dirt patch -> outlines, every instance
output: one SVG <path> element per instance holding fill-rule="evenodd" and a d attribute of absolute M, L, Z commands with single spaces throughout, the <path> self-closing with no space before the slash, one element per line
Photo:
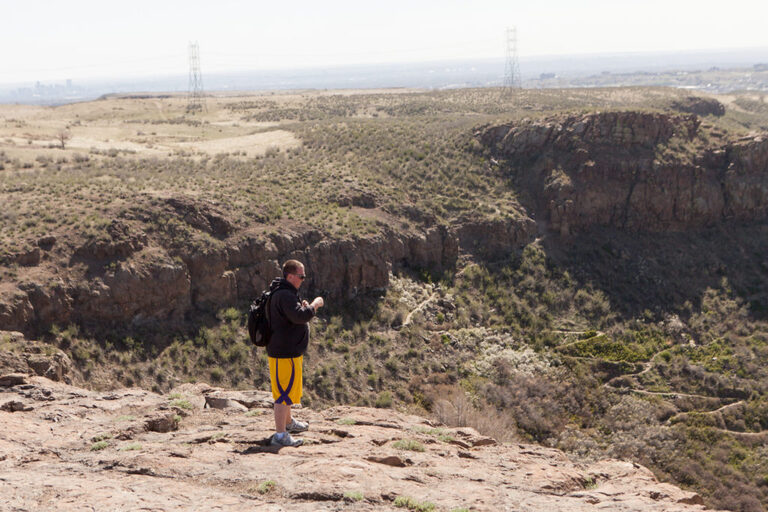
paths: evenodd
<path fill-rule="evenodd" d="M 107 151 L 112 149 L 120 151 L 152 153 L 161 153 L 156 150 L 151 149 L 141 144 L 124 140 L 114 140 L 106 141 L 83 137 L 73 137 L 67 144 L 67 149 L 74 149 L 87 150 L 94 149 L 103 151 Z"/>
<path fill-rule="evenodd" d="M 285 130 L 274 130 L 265 132 L 242 136 L 217 139 L 205 141 L 179 143 L 176 147 L 191 149 L 207 153 L 212 155 L 222 153 L 240 153 L 245 152 L 247 156 L 253 157 L 265 154 L 269 148 L 273 148 L 286 149 L 299 146 L 300 142 L 293 133 Z"/>

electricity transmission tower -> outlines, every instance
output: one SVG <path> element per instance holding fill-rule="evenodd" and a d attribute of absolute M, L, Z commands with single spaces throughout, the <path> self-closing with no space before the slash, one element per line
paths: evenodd
<path fill-rule="evenodd" d="M 514 25 L 512 28 L 507 28 L 506 33 L 506 49 L 505 72 L 503 84 L 503 91 L 507 93 L 522 87 L 520 73 L 517 51 L 517 29 Z"/>
<path fill-rule="evenodd" d="M 189 82 L 188 95 L 187 112 L 207 111 L 207 107 L 205 102 L 203 90 L 202 76 L 200 67 L 199 46 L 197 42 L 189 44 Z"/>

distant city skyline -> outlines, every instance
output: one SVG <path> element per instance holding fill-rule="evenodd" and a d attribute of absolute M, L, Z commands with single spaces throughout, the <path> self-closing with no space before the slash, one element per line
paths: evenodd
<path fill-rule="evenodd" d="M 308 1 L 299 0 L 286 4 L 236 0 L 221 0 L 214 9 L 209 2 L 167 0 L 162 2 L 142 0 L 122 4 L 91 0 L 45 1 L 5 3 L 2 10 L 6 23 L 0 35 L 0 84 L 46 82 L 179 75 L 187 72 L 187 46 L 190 41 L 199 41 L 202 74 L 273 69 L 300 69 L 368 64 L 504 58 L 504 30 L 509 26 L 517 26 L 520 61 L 533 57 L 628 52 L 668 52 L 717 49 L 768 48 L 768 31 L 763 27 L 768 16 L 768 1 L 732 0 L 726 4 L 711 0 L 581 1 L 552 0 L 534 4 L 496 0 L 459 1 L 454 0 L 411 2 L 396 0 L 386 2 L 353 2 L 349 0 Z"/>
<path fill-rule="evenodd" d="M 688 88 L 716 94 L 740 90 L 768 91 L 768 61 L 764 50 L 739 51 L 741 50 L 652 53 L 634 53 L 528 58 L 521 61 L 522 86 L 526 88 L 551 88 L 629 86 L 659 86 Z M 228 73 L 208 73 L 205 77 L 205 92 L 214 94 L 238 91 L 276 91 L 310 89 L 366 89 L 402 87 L 427 90 L 472 87 L 497 87 L 503 84 L 504 59 L 495 58 L 444 62 L 355 65 L 306 69 L 239 71 Z M 19 86 L 0 85 L 0 103 L 20 103 L 44 105 L 57 105 L 94 99 L 107 94 L 150 94 L 187 93 L 189 86 L 188 76 L 185 72 L 167 76 L 112 78 L 103 80 L 39 81 Z"/>

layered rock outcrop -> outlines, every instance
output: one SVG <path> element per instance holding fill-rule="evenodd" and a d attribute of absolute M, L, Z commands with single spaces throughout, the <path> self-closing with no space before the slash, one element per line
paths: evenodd
<path fill-rule="evenodd" d="M 298 409 L 293 414 L 310 424 L 302 447 L 278 449 L 268 445 L 273 428 L 270 393 L 256 390 L 231 392 L 200 384 L 184 384 L 167 397 L 135 388 L 96 393 L 40 377 L 0 376 L 0 493 L 4 507 L 13 510 L 134 510 L 138 504 L 147 510 L 285 510 L 308 511 L 349 509 L 374 511 L 416 509 L 494 511 L 650 511 L 683 512 L 704 510 L 700 496 L 657 481 L 649 470 L 627 461 L 606 460 L 588 464 L 575 463 L 557 450 L 526 444 L 502 444 L 469 428 L 451 428 L 390 410 L 341 406 L 321 411 Z"/>
<path fill-rule="evenodd" d="M 181 324 L 201 311 L 209 314 L 255 297 L 280 273 L 280 263 L 292 257 L 304 261 L 309 277 L 304 291 L 338 299 L 350 299 L 361 293 L 386 289 L 390 274 L 404 268 L 440 273 L 454 266 L 461 249 L 485 259 L 501 258 L 532 240 L 537 226 L 527 217 L 467 221 L 452 227 L 437 225 L 405 232 L 383 227 L 378 233 L 343 239 L 331 238 L 310 227 L 285 228 L 279 233 L 266 234 L 262 226 L 238 230 L 220 206 L 205 200 L 183 198 L 153 199 L 123 211 L 100 233 L 80 241 L 62 236 L 47 238 L 33 247 L 34 257 L 13 256 L 28 265 L 17 280 L 0 286 L 0 328 L 38 334 L 55 325 L 64 326 L 73 323 L 89 328 L 131 328 L 159 322 Z"/>
<path fill-rule="evenodd" d="M 670 105 L 673 109 L 701 116 L 713 115 L 714 116 L 723 116 L 725 113 L 725 106 L 714 98 L 708 98 L 697 96 L 690 96 L 688 97 L 674 101 Z"/>
<path fill-rule="evenodd" d="M 212 312 L 254 297 L 280 272 L 280 263 L 289 258 L 304 260 L 309 277 L 307 291 L 337 298 L 352 298 L 359 293 L 387 288 L 390 273 L 402 267 L 422 268 L 437 272 L 450 268 L 458 256 L 458 238 L 444 227 L 435 227 L 419 233 L 404 234 L 388 232 L 364 238 L 341 240 L 326 239 L 316 230 L 295 231 L 267 236 L 246 233 L 210 247 L 184 247 L 167 250 L 157 246 L 136 248 L 122 236 L 127 230 L 118 230 L 112 247 L 107 238 L 79 246 L 73 255 L 77 263 L 88 265 L 85 275 L 72 270 L 58 275 L 55 279 L 30 277 L 4 289 L 0 295 L 0 329 L 27 331 L 72 323 L 88 326 L 138 325 L 159 320 L 181 321 L 194 310 Z"/>
<path fill-rule="evenodd" d="M 455 230 L 461 248 L 465 251 L 485 260 L 494 260 L 506 257 L 515 249 L 526 245 L 534 239 L 537 231 L 535 222 L 529 216 L 522 216 L 515 219 L 491 219 L 479 221 L 470 221 L 459 224 Z"/>
<path fill-rule="evenodd" d="M 25 339 L 22 333 L 11 331 L 0 331 L 0 375 L 37 375 L 58 382 L 72 383 L 74 370 L 71 360 L 64 352 L 49 345 Z M 0 386 L 4 386 L 8 382 L 13 382 L 13 379 L 0 379 Z M 27 377 L 16 381 L 17 384 L 26 383 Z"/>
<path fill-rule="evenodd" d="M 743 220 L 763 219 L 768 215 L 768 135 L 757 135 L 719 144 L 712 143 L 701 128 L 698 116 L 632 112 L 608 112 L 553 118 L 549 120 L 491 127 L 477 134 L 480 140 L 492 149 L 527 197 L 528 206 L 539 213 L 539 219 L 546 221 L 551 229 L 566 234 L 585 230 L 593 226 L 609 226 L 623 229 L 649 231 L 673 231 L 702 227 L 730 219 Z"/>

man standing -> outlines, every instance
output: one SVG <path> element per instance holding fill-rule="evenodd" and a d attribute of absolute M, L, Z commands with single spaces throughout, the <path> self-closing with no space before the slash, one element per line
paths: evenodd
<path fill-rule="evenodd" d="M 267 349 L 270 371 L 271 384 L 274 401 L 274 411 L 276 432 L 272 437 L 270 444 L 280 446 L 300 446 L 302 441 L 293 439 L 290 434 L 308 430 L 308 424 L 291 418 L 291 404 L 300 403 L 302 395 L 302 368 L 303 356 L 309 344 L 309 328 L 308 323 L 315 315 L 317 310 L 325 304 L 321 297 L 316 297 L 310 304 L 305 300 L 300 300 L 298 291 L 306 277 L 304 265 L 296 260 L 288 260 L 282 265 L 283 277 L 275 279 L 270 286 L 272 292 L 268 312 L 272 333 Z"/>

